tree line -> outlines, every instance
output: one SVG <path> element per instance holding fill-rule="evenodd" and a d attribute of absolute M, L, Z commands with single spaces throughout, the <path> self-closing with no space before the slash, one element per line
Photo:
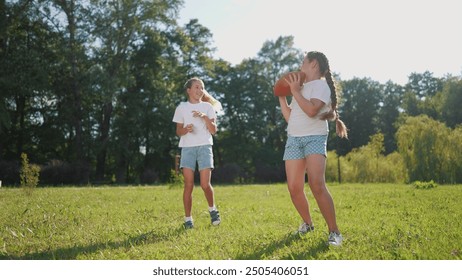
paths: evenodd
<path fill-rule="evenodd" d="M 213 58 L 213 34 L 195 18 L 183 26 L 176 23 L 183 1 L 177 0 L 76 1 L 70 0 L 51 0 L 31 1 L 0 1 L 0 179 L 6 184 L 18 184 L 21 154 L 27 154 L 31 163 L 40 165 L 40 183 L 45 184 L 77 184 L 118 183 L 143 184 L 162 183 L 171 180 L 178 141 L 172 119 L 176 106 L 187 98 L 182 85 L 190 77 L 197 76 L 204 80 L 207 90 L 222 103 L 225 113 L 218 118 L 218 132 L 214 140 L 215 168 L 212 180 L 223 183 L 280 182 L 285 180 L 284 164 L 282 160 L 286 136 L 286 125 L 272 91 L 273 83 L 284 73 L 298 69 L 304 52 L 294 47 L 294 37 L 282 36 L 273 41 L 264 42 L 258 54 L 235 65 L 221 59 Z M 399 85 L 390 81 L 384 84 L 365 78 L 342 80 L 340 74 L 335 75 L 342 94 L 339 110 L 342 118 L 349 128 L 349 140 L 335 138 L 333 126 L 329 140 L 328 179 L 340 181 L 393 181 L 434 180 L 445 183 L 462 182 L 460 144 L 462 114 L 458 108 L 462 101 L 462 78 L 453 76 L 435 77 L 431 72 L 410 73 L 407 84 Z M 391 172 L 379 176 L 379 170 Z"/>

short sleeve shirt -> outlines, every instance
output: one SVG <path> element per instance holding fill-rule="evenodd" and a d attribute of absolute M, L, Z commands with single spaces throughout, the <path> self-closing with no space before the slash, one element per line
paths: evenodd
<path fill-rule="evenodd" d="M 213 145 L 213 138 L 210 132 L 209 132 L 203 119 L 198 117 L 193 117 L 193 111 L 198 111 L 203 113 L 207 115 L 211 119 L 216 119 L 216 115 L 215 111 L 210 103 L 206 102 L 202 102 L 195 104 L 188 102 L 183 102 L 176 108 L 173 120 L 173 122 L 178 123 L 182 123 L 184 128 L 189 124 L 193 124 L 193 131 L 184 135 L 180 137 L 179 147 L 192 147 L 206 145 Z"/>
<path fill-rule="evenodd" d="M 302 90 L 302 95 L 305 99 L 309 99 L 313 98 L 321 100 L 324 104 L 324 105 L 316 116 L 312 118 L 307 115 L 300 107 L 295 99 L 293 97 L 290 105 L 291 111 L 288 123 L 287 131 L 288 135 L 298 137 L 298 136 L 321 135 L 326 135 L 329 131 L 327 120 L 323 120 L 319 119 L 319 115 L 329 111 L 331 100 L 330 96 L 331 92 L 327 82 L 323 79 L 319 80 L 314 80 L 304 84 Z"/>

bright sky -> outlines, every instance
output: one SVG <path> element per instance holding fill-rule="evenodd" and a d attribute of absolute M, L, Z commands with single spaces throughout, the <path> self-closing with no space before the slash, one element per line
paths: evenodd
<path fill-rule="evenodd" d="M 404 85 L 408 80 L 408 75 L 413 72 L 422 73 L 427 70 L 433 73 L 435 77 L 443 77 L 448 73 L 457 76 L 462 76 L 462 0 L 332 0 L 326 1 L 318 0 L 186 0 L 180 14 L 179 24 L 183 25 L 193 18 L 197 18 L 200 24 L 208 28 L 213 35 L 216 58 L 221 58 L 235 65 L 240 63 L 243 59 L 256 57 L 264 42 L 269 40 L 274 41 L 280 36 L 294 36 L 295 47 L 304 51 L 316 50 L 324 52 L 330 61 L 331 70 L 340 74 L 341 79 L 361 78 L 368 77 L 383 84 L 389 80 Z"/>

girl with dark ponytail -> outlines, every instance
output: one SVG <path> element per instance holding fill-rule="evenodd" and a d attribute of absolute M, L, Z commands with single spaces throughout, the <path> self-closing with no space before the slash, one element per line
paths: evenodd
<path fill-rule="evenodd" d="M 336 132 L 339 137 L 344 138 L 348 138 L 347 129 L 345 124 L 340 119 L 337 108 L 338 97 L 337 92 L 333 78 L 331 72 L 328 59 L 324 54 L 320 52 L 313 51 L 306 54 L 306 58 L 307 57 L 309 61 L 316 60 L 319 64 L 319 70 L 321 74 L 325 79 L 330 89 L 331 107 L 330 111 L 320 116 L 321 119 L 324 120 L 336 121 Z"/>
<path fill-rule="evenodd" d="M 300 80 L 301 75 L 291 75 L 286 80 L 290 87 L 293 98 L 290 107 L 285 96 L 280 96 L 279 100 L 282 113 L 288 124 L 287 130 L 288 136 L 284 156 L 288 187 L 292 201 L 303 221 L 298 231 L 302 234 L 314 230 L 307 199 L 304 191 L 305 175 L 308 174 L 308 183 L 327 225 L 329 232 L 328 244 L 336 246 L 341 245 L 343 238 L 337 226 L 334 202 L 326 186 L 325 179 L 326 158 L 327 154 L 328 120 L 336 121 L 336 132 L 339 137 L 347 138 L 347 129 L 344 123 L 340 120 L 337 108 L 338 97 L 327 57 L 321 52 L 312 51 L 307 53 L 304 59 L 300 70 L 305 73 L 305 81 Z"/>

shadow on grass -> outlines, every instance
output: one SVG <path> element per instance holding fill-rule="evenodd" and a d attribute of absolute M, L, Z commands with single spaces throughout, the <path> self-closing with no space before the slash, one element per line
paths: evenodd
<path fill-rule="evenodd" d="M 321 258 L 317 257 L 322 253 L 324 253 L 329 250 L 329 245 L 324 241 L 319 241 L 316 246 L 312 247 L 307 247 L 307 250 L 303 252 L 296 254 L 290 254 L 285 257 L 280 258 L 283 260 L 305 260 L 309 259 L 309 260 L 313 259 L 316 260 Z"/>
<path fill-rule="evenodd" d="M 266 259 L 272 255 L 276 251 L 282 248 L 291 246 L 293 244 L 299 242 L 303 242 L 303 238 L 298 234 L 289 234 L 282 238 L 278 241 L 273 242 L 268 245 L 263 246 L 255 251 L 245 254 L 236 255 L 236 259 L 245 260 L 255 260 Z M 319 241 L 316 246 L 308 248 L 305 252 L 297 254 L 288 254 L 277 259 L 288 259 L 292 260 L 303 259 L 317 259 L 318 255 L 327 251 L 329 247 L 325 241 Z"/>
<path fill-rule="evenodd" d="M 145 244 L 152 244 L 177 238 L 179 235 L 185 232 L 184 228 L 183 227 L 176 229 L 171 229 L 170 231 L 162 233 L 157 233 L 153 231 L 134 236 L 131 236 L 124 240 L 120 241 L 114 241 L 104 242 L 86 245 L 81 245 L 65 248 L 60 248 L 34 253 L 30 253 L 20 256 L 9 255 L 9 254 L 0 253 L 0 259 L 7 260 L 74 260 L 80 255 L 87 254 L 91 254 L 99 251 L 125 248 L 128 250 L 133 247 Z"/>

